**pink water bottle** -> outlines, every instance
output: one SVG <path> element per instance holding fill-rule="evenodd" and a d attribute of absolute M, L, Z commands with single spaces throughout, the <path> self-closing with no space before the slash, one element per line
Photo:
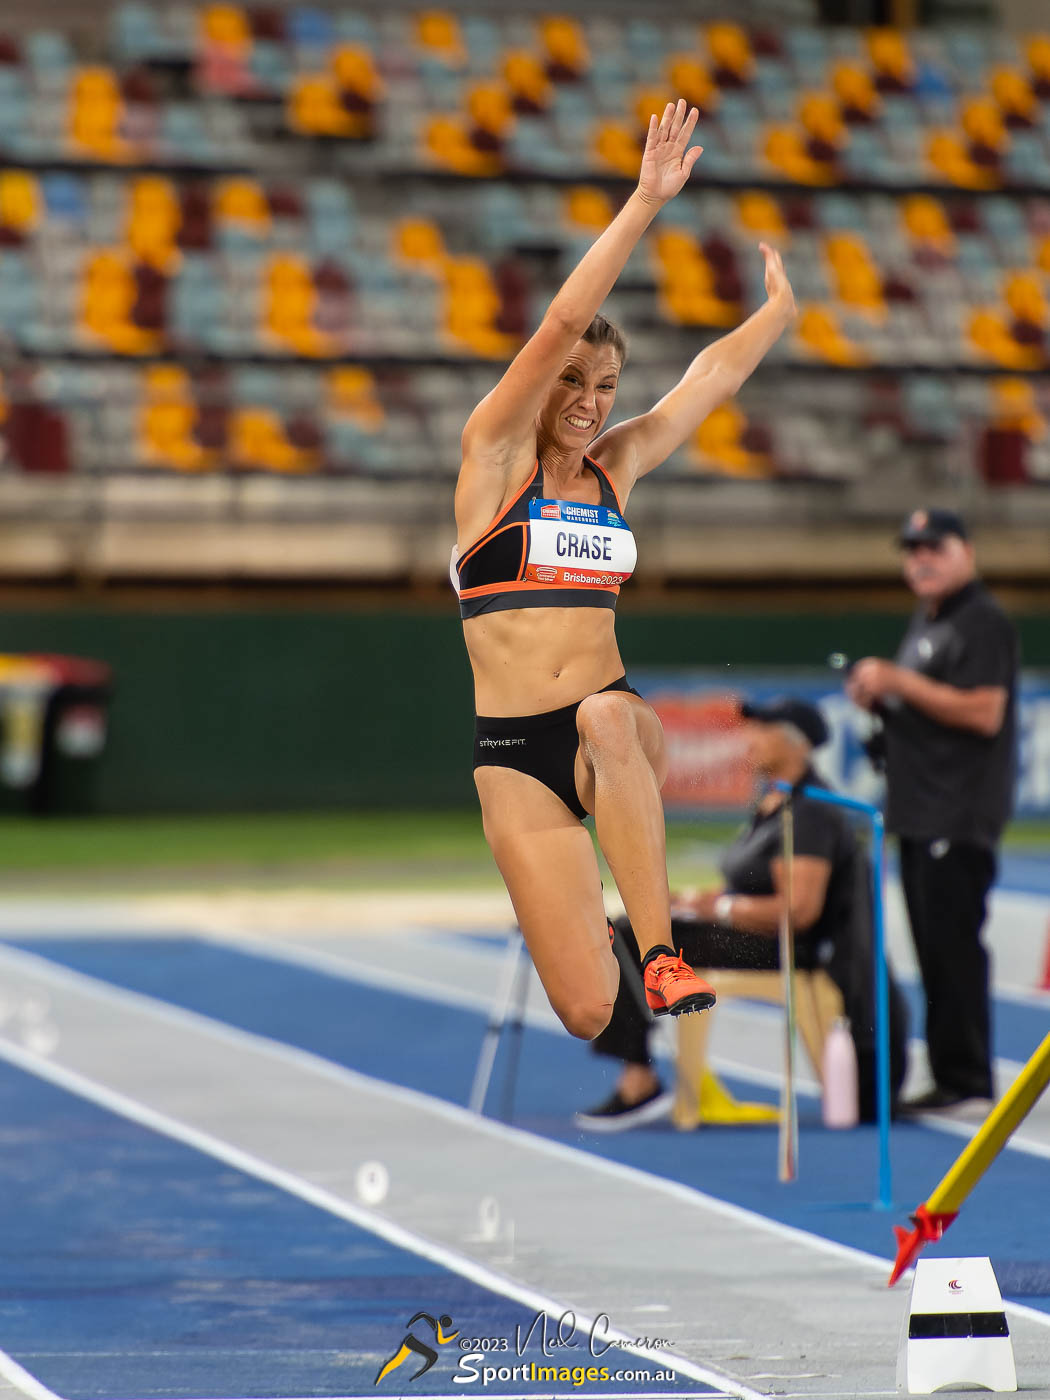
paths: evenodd
<path fill-rule="evenodd" d="M 824 1044 L 822 1068 L 823 1078 L 823 1096 L 822 1109 L 824 1125 L 829 1128 L 851 1128 L 858 1123 L 858 1072 L 855 1045 L 846 1019 L 838 1018 L 829 1030 Z"/>

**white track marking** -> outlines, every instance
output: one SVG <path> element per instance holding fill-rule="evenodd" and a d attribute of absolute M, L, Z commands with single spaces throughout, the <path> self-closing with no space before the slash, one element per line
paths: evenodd
<path fill-rule="evenodd" d="M 31 1400 L 62 1400 L 57 1394 L 35 1378 L 5 1352 L 0 1352 L 0 1378 L 9 1383 Z"/>

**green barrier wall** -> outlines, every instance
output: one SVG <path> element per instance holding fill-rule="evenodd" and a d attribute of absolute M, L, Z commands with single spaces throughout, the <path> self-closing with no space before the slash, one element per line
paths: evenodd
<path fill-rule="evenodd" d="M 110 739 L 96 786 L 97 807 L 108 812 L 324 808 L 335 806 L 445 805 L 470 801 L 471 693 L 468 666 L 457 619 L 446 612 L 279 611 L 262 610 L 231 613 L 59 612 L 10 613 L 0 616 L 0 651 L 48 651 L 91 656 L 110 663 L 116 673 Z M 761 664 L 822 666 L 829 652 L 893 654 L 905 615 L 865 613 L 808 615 L 704 612 L 645 613 L 624 607 L 617 627 L 627 666 L 702 664 L 753 667 Z M 1031 616 L 1020 621 L 1026 665 L 1050 667 L 1050 619 Z"/>

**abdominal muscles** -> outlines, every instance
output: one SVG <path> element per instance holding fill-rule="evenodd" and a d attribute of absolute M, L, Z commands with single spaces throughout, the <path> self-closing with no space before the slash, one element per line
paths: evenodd
<path fill-rule="evenodd" d="M 615 613 L 611 609 L 578 607 L 508 609 L 465 620 L 464 635 L 474 674 L 477 713 L 489 716 L 527 715 L 560 708 L 603 688 L 623 674 L 614 628 Z"/>

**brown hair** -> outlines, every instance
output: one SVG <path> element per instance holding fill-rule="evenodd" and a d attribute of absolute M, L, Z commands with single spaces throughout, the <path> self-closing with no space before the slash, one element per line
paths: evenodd
<path fill-rule="evenodd" d="M 599 314 L 595 316 L 581 338 L 586 343 L 596 346 L 610 345 L 619 355 L 622 369 L 627 359 L 627 344 L 626 337 L 620 329 L 605 317 Z"/>

